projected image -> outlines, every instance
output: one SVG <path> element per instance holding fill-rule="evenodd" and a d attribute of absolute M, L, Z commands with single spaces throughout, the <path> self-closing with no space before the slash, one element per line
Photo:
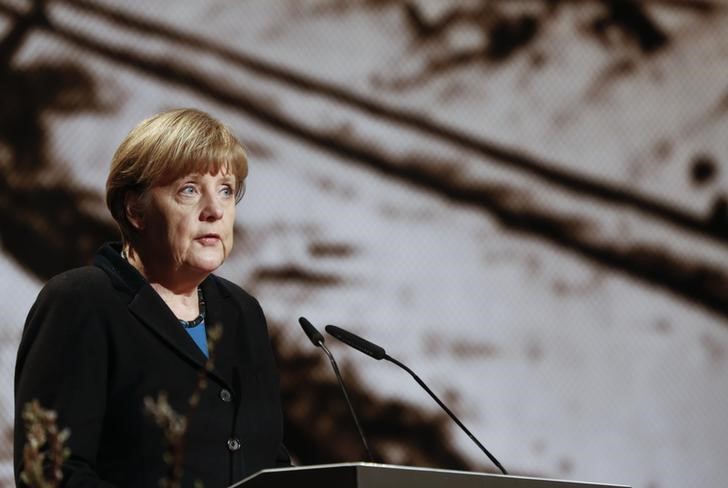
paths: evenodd
<path fill-rule="evenodd" d="M 109 0 L 0 1 L 0 186 L 1 362 L 6 374 L 0 385 L 0 428 L 7 441 L 0 446 L 0 485 L 13 484 L 14 366 L 26 316 L 46 280 L 63 271 L 88 264 L 99 246 L 120 236 L 105 204 L 105 184 L 114 150 L 137 121 L 175 107 L 197 107 L 226 123 L 247 149 L 250 171 L 236 217 L 235 248 L 218 273 L 256 296 L 265 312 L 279 370 L 287 446 L 296 465 L 367 460 L 367 455 L 326 356 L 306 338 L 297 321 L 304 315 L 321 331 L 329 323 L 363 336 L 415 371 L 512 474 L 657 488 L 720 487 L 728 474 L 724 461 L 728 397 L 728 5 L 718 1 L 620 0 L 556 1 L 418 0 L 191 1 L 117 2 Z M 496 473 L 500 471 L 407 374 L 390 363 L 372 359 L 326 335 L 326 344 L 336 357 L 376 462 Z"/>

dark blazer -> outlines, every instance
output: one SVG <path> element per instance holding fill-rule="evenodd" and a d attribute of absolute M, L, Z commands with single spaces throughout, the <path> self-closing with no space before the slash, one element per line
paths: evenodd
<path fill-rule="evenodd" d="M 15 480 L 22 470 L 22 449 L 26 435 L 21 416 L 23 404 L 37 397 L 43 407 L 57 411 L 59 428 L 69 427 L 71 434 L 67 444 L 72 454 L 64 466 L 64 486 L 75 487 L 117 486 L 122 487 L 156 487 L 166 471 L 163 455 L 166 448 L 161 430 L 144 410 L 144 399 L 165 392 L 172 407 L 181 414 L 191 411 L 188 402 L 206 358 L 148 282 L 120 256 L 118 244 L 102 246 L 92 265 L 58 275 L 47 283 L 29 312 L 18 353 L 15 377 Z M 290 461 L 282 443 L 282 418 L 278 381 L 264 315 L 257 301 L 233 283 L 212 275 L 201 284 L 207 305 L 206 327 L 219 323 L 224 331 L 213 352 L 214 368 L 209 374 L 198 405 L 189 415 L 183 462 L 183 486 L 190 486 L 198 479 L 208 488 L 224 487 L 263 468 L 288 465 Z"/>

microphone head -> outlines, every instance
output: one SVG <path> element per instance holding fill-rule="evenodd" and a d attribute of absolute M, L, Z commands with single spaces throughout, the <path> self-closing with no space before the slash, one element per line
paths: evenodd
<path fill-rule="evenodd" d="M 386 354 L 385 349 L 354 334 L 333 325 L 328 325 L 324 328 L 327 332 L 339 340 L 367 355 L 368 355 L 378 360 L 385 358 Z"/>
<path fill-rule="evenodd" d="M 324 336 L 304 317 L 300 317 L 299 322 L 305 333 L 314 346 L 318 347 L 325 342 Z"/>

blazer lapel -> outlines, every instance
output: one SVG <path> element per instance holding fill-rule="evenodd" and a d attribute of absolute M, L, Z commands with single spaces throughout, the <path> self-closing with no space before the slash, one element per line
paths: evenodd
<path fill-rule="evenodd" d="M 139 288 L 138 292 L 129 304 L 129 309 L 144 325 L 150 329 L 163 341 L 187 359 L 203 369 L 207 359 L 191 338 L 185 331 L 169 308 L 151 286 L 146 285 Z"/>
<path fill-rule="evenodd" d="M 113 243 L 102 246 L 94 259 L 94 264 L 104 270 L 120 290 L 130 294 L 132 298 L 129 307 L 130 312 L 170 347 L 201 369 L 205 367 L 207 359 L 183 328 L 167 305 L 137 270 L 120 256 L 121 243 Z M 236 358 L 235 344 L 237 339 L 235 335 L 240 312 L 226 289 L 219 284 L 212 274 L 201 283 L 206 302 L 207 313 L 205 323 L 208 330 L 216 324 L 222 325 L 222 335 L 215 347 L 213 358 L 214 369 L 210 372 L 210 376 L 215 378 L 229 388 L 232 380 L 232 367 Z"/>
<path fill-rule="evenodd" d="M 208 332 L 208 346 L 210 342 L 209 332 L 216 326 L 221 327 L 222 334 L 214 345 L 212 356 L 214 368 L 210 375 L 219 379 L 229 386 L 233 383 L 232 368 L 236 361 L 236 347 L 237 339 L 236 335 L 240 312 L 234 301 L 230 296 L 226 289 L 219 285 L 213 276 L 209 276 L 202 284 L 203 293 L 206 301 L 206 325 Z"/>

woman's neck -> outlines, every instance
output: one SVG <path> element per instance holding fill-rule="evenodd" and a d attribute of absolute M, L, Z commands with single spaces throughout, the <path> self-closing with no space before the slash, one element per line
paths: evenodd
<path fill-rule="evenodd" d="M 135 252 L 132 247 L 124 246 L 124 255 L 129 263 L 137 269 L 173 312 L 177 318 L 185 320 L 193 320 L 200 314 L 197 288 L 206 276 L 197 277 L 182 276 L 182 274 L 167 270 L 162 270 L 154 266 L 147 266 L 139 254 Z"/>
<path fill-rule="evenodd" d="M 177 318 L 188 321 L 194 320 L 200 314 L 199 301 L 197 287 L 194 288 L 191 293 L 177 293 L 165 287 L 161 283 L 149 282 L 152 287 L 172 311 Z"/>

